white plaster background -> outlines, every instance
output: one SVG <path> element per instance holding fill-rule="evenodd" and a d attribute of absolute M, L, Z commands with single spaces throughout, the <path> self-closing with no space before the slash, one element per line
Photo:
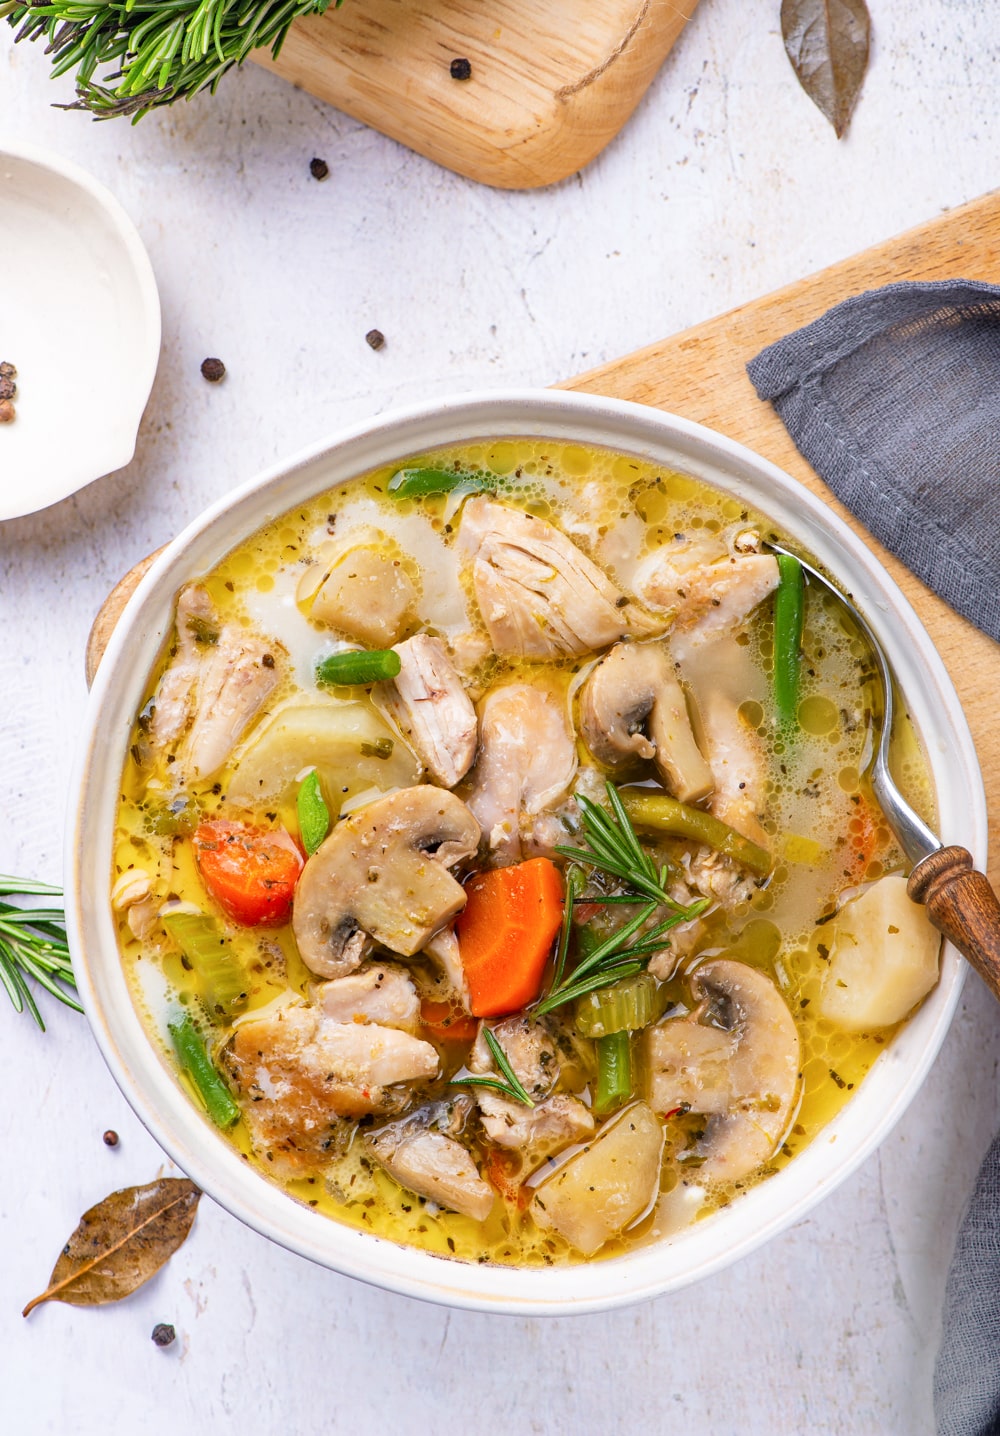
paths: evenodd
<path fill-rule="evenodd" d="M 789 281 L 995 187 L 1000 181 L 1000 10 L 977 0 L 870 0 L 876 34 L 870 75 L 849 137 L 840 143 L 801 93 L 782 55 L 775 0 L 705 0 L 627 129 L 587 171 L 546 192 L 494 193 L 451 175 L 251 66 L 218 93 L 129 127 L 50 109 L 70 88 L 50 81 L 41 51 L 0 39 L 0 138 L 47 144 L 86 166 L 124 202 L 147 244 L 163 298 L 161 366 L 132 465 L 46 512 L 0 526 L 0 869 L 57 879 L 74 744 L 84 703 L 83 649 L 92 614 L 117 577 L 240 479 L 342 424 L 401 403 L 473 386 L 546 384 L 633 349 Z M 157 1279 L 123 1305 L 93 1312 L 52 1304 L 20 1319 L 82 1211 L 114 1187 L 152 1179 L 163 1160 L 110 1081 L 83 1020 L 48 1003 L 46 1036 L 0 1005 L 0 1429 L 14 1436 L 104 1433 L 420 1433 L 487 1428 L 559 1436 L 603 1431 L 921 1436 L 931 1432 L 930 1377 L 948 1260 L 960 1212 L 998 1117 L 996 1072 L 1000 1015 L 972 977 L 958 1018 L 922 1093 L 882 1150 L 806 1220 L 737 1266 L 684 1293 L 607 1316 L 542 1321 L 450 1313 L 354 1284 L 277 1250 L 204 1199 L 191 1239 Z M 197 370 L 206 353 L 225 358 L 227 382 L 210 388 Z M 157 1320 L 176 1324 L 178 1343 L 161 1352 L 148 1337 Z M 388 344 L 373 354 L 362 336 L 378 325 Z M 312 155 L 330 163 L 327 182 L 310 179 Z M 114 1152 L 100 1142 L 107 1126 L 122 1134 Z"/>

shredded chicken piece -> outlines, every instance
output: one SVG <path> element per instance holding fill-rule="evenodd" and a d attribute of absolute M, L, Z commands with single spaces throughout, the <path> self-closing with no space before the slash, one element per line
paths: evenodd
<path fill-rule="evenodd" d="M 489 1214 L 494 1202 L 494 1190 L 482 1179 L 469 1151 L 457 1141 L 442 1132 L 430 1129 L 416 1130 L 409 1124 L 393 1124 L 365 1139 L 368 1149 L 390 1175 L 404 1187 L 443 1206 L 483 1222 Z"/>
<path fill-rule="evenodd" d="M 255 1149 L 276 1169 L 290 1174 L 313 1166 L 334 1139 L 341 1119 L 397 1110 L 413 1099 L 411 1091 L 392 1091 L 394 1084 L 427 1080 L 437 1075 L 439 1057 L 433 1046 L 403 1031 L 374 1023 L 336 1022 L 316 1007 L 291 1003 L 264 1017 L 242 1021 L 236 1028 L 226 1059 L 242 1100 Z"/>
<path fill-rule="evenodd" d="M 471 1012 L 471 998 L 460 955 L 458 939 L 452 923 L 434 935 L 425 945 L 423 951 L 433 958 L 443 972 L 451 989 L 466 1012 Z"/>
<path fill-rule="evenodd" d="M 566 535 L 552 525 L 521 510 L 480 496 L 465 503 L 460 534 L 460 547 L 472 557 L 474 593 L 496 651 L 507 656 L 545 658 L 567 653 L 580 654 L 605 647 L 625 635 L 644 636 L 663 631 L 664 625 L 641 611 Z"/>
<path fill-rule="evenodd" d="M 179 595 L 177 609 L 177 651 L 156 692 L 149 736 L 153 749 L 167 750 L 180 740 L 176 755 L 176 777 L 207 778 L 218 771 L 281 680 L 283 650 L 235 624 L 222 624 L 205 590 L 190 586 Z"/>
<path fill-rule="evenodd" d="M 746 837 L 764 847 L 768 847 L 768 838 L 760 823 L 759 816 L 766 804 L 766 762 L 759 736 L 741 717 L 737 708 L 729 699 L 718 693 L 712 693 L 702 702 L 701 713 L 704 748 L 716 784 L 708 803 L 713 814 Z"/>
<path fill-rule="evenodd" d="M 335 1023 L 370 1023 L 412 1032 L 419 1023 L 419 1000 L 416 989 L 409 975 L 397 966 L 389 963 L 375 963 L 364 970 L 321 984 L 316 990 L 316 999 L 325 1016 Z"/>
<path fill-rule="evenodd" d="M 575 741 L 567 722 L 564 705 L 550 691 L 527 684 L 509 684 L 490 691 L 480 708 L 480 748 L 467 805 L 478 821 L 489 846 L 491 860 L 498 866 L 513 864 L 522 857 L 522 824 L 559 804 L 567 794 L 576 772 L 577 758 Z"/>
<path fill-rule="evenodd" d="M 526 1155 L 526 1172 L 560 1149 L 593 1133 L 595 1126 L 592 1114 L 584 1104 L 569 1094 L 551 1092 L 559 1076 L 559 1062 L 554 1042 L 544 1025 L 516 1015 L 491 1028 L 513 1070 L 535 1104 L 532 1108 L 485 1088 L 475 1089 L 484 1131 L 495 1144 L 504 1148 L 522 1150 Z M 469 1070 L 477 1074 L 495 1071 L 495 1066 L 481 1027 L 468 1059 Z"/>
<path fill-rule="evenodd" d="M 476 754 L 477 722 L 474 708 L 442 640 L 421 633 L 394 646 L 403 666 L 394 681 L 378 684 L 373 693 L 375 704 L 392 719 L 435 781 L 445 788 L 452 788 L 471 767 Z"/>
<path fill-rule="evenodd" d="M 150 875 L 143 869 L 129 869 L 121 875 L 114 885 L 111 895 L 112 906 L 115 910 L 124 912 L 129 929 L 137 940 L 144 941 L 151 937 L 159 925 L 160 902 L 155 893 Z"/>
<path fill-rule="evenodd" d="M 731 557 L 720 563 L 703 565 L 683 575 L 681 588 L 677 592 L 677 610 L 671 635 L 671 648 L 676 659 L 683 663 L 693 650 L 733 632 L 760 603 L 777 587 L 779 576 L 776 558 L 769 554 L 751 554 Z"/>

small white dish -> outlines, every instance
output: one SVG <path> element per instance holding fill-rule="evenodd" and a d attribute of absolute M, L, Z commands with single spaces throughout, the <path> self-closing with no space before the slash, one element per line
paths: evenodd
<path fill-rule="evenodd" d="M 157 366 L 160 344 L 160 305 L 152 268 L 136 229 L 114 196 L 77 165 L 29 145 L 9 145 L 0 150 L 0 356 L 17 368 L 16 418 L 0 426 L 0 520 L 41 510 L 130 461 Z"/>

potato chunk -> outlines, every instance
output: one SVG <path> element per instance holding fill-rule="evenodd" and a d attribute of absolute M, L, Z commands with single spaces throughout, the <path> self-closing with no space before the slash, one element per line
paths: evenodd
<path fill-rule="evenodd" d="M 664 1135 L 651 1109 L 642 1101 L 627 1107 L 614 1122 L 605 1126 L 597 1138 L 537 1186 L 530 1210 L 538 1226 L 554 1229 L 585 1256 L 593 1255 L 610 1239 L 643 1214 L 657 1192 Z"/>
<path fill-rule="evenodd" d="M 830 961 L 819 1000 L 819 1013 L 845 1030 L 858 1032 L 898 1023 L 927 994 L 937 981 L 940 935 L 931 925 L 923 908 L 907 897 L 905 876 L 893 875 L 882 878 L 844 906 L 835 922 Z"/>
<path fill-rule="evenodd" d="M 308 600 L 310 587 L 319 579 L 307 613 L 313 624 L 332 628 L 363 644 L 381 648 L 387 647 L 399 639 L 410 620 L 417 595 L 415 586 L 391 544 L 381 532 L 374 530 L 368 542 L 341 550 L 317 573 L 310 569 L 300 587 L 300 597 Z"/>

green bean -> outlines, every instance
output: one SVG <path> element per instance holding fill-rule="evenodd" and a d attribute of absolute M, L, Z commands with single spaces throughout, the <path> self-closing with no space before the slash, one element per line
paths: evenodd
<path fill-rule="evenodd" d="M 240 1118 L 241 1110 L 209 1056 L 204 1042 L 189 1015 L 185 1014 L 179 1019 L 168 1023 L 168 1031 L 181 1066 L 190 1078 L 203 1101 L 211 1120 L 222 1129 L 230 1127 Z"/>
<path fill-rule="evenodd" d="M 311 856 L 319 847 L 329 832 L 330 822 L 330 814 L 322 793 L 317 772 L 313 769 L 300 785 L 297 796 L 297 812 L 300 836 L 307 855 Z"/>
<path fill-rule="evenodd" d="M 477 475 L 464 472 L 447 471 L 430 468 L 405 468 L 396 472 L 389 481 L 386 489 L 397 498 L 430 496 L 455 493 L 471 494 L 495 487 L 496 477 L 484 474 Z"/>
<path fill-rule="evenodd" d="M 596 1044 L 598 1063 L 598 1073 L 593 1105 L 596 1116 L 605 1116 L 623 1106 L 632 1095 L 631 1037 L 627 1029 L 597 1038 Z"/>
<path fill-rule="evenodd" d="M 776 556 L 779 572 L 779 584 L 775 595 L 774 622 L 773 682 L 777 716 L 782 727 L 791 728 L 796 722 L 800 672 L 800 653 L 803 623 L 804 595 L 802 568 L 798 559 L 789 554 L 779 552 Z"/>
<path fill-rule="evenodd" d="M 738 832 L 710 813 L 687 805 L 669 795 L 622 788 L 620 795 L 628 816 L 637 827 L 668 836 L 690 839 L 708 845 L 759 876 L 765 876 L 771 872 L 773 865 L 771 855 L 763 848 Z"/>
<path fill-rule="evenodd" d="M 401 670 L 401 661 L 398 653 L 391 649 L 385 650 L 349 651 L 332 654 L 318 661 L 315 668 L 316 682 L 326 685 L 358 685 L 393 679 Z"/>

